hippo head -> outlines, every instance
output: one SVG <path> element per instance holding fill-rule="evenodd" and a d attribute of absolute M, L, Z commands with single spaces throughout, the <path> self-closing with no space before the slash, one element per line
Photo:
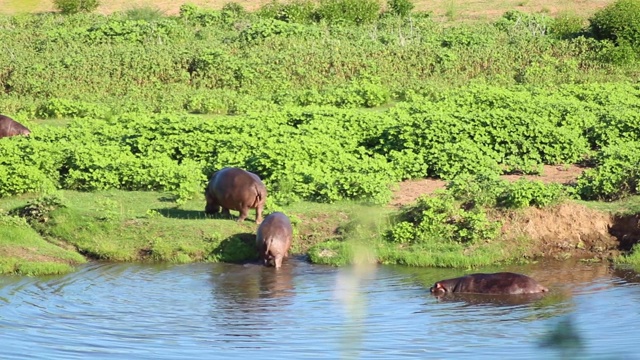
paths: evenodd
<path fill-rule="evenodd" d="M 447 287 L 441 282 L 437 282 L 430 288 L 430 292 L 433 294 L 437 295 L 441 295 L 447 293 L 448 291 Z"/>

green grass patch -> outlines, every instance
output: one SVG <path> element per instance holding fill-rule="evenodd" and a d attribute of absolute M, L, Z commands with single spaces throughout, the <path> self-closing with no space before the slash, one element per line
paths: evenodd
<path fill-rule="evenodd" d="M 249 220 L 239 224 L 235 220 L 237 212 L 232 211 L 232 218 L 211 217 L 204 214 L 204 198 L 197 198 L 178 205 L 171 194 L 156 192 L 131 192 L 113 190 L 94 192 L 60 191 L 60 195 L 65 205 L 48 213 L 46 222 L 32 222 L 32 227 L 42 234 L 75 248 L 82 254 L 90 258 L 111 261 L 150 261 L 184 263 L 199 261 L 221 262 L 239 262 L 257 259 L 255 236 L 257 225 L 253 222 L 254 212 L 250 212 Z M 304 254 L 313 245 L 338 236 L 337 229 L 355 214 L 365 213 L 369 208 L 382 209 L 353 202 L 344 202 L 337 204 L 298 202 L 290 206 L 276 208 L 272 205 L 267 211 L 283 211 L 290 217 L 294 226 L 294 240 L 291 254 Z M 27 203 L 34 202 L 34 196 L 0 198 L 0 207 L 10 210 L 23 208 Z M 22 229 L 39 238 L 38 233 L 25 225 Z"/>
<path fill-rule="evenodd" d="M 0 214 L 0 257 L 0 274 L 7 274 L 36 275 L 66 273 L 74 270 L 74 265 L 86 262 L 85 258 L 71 249 L 64 248 L 46 240 L 26 223 L 24 219 Z"/>
<path fill-rule="evenodd" d="M 577 202 L 595 210 L 612 213 L 613 214 L 627 215 L 640 213 L 640 196 L 636 195 L 624 198 L 620 200 L 608 202 L 602 201 L 577 201 Z"/>

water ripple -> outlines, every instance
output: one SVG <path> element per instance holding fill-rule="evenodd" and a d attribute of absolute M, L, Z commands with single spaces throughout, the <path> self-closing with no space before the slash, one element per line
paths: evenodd
<path fill-rule="evenodd" d="M 536 359 L 560 356 L 562 348 L 540 348 L 539 343 L 563 319 L 570 316 L 584 346 L 576 352 L 582 358 L 634 358 L 640 332 L 636 331 L 640 318 L 640 276 L 631 270 L 616 270 L 590 265 L 524 267 L 516 270 L 533 275 L 552 288 L 552 295 L 519 301 L 478 297 L 460 297 L 445 301 L 432 297 L 427 288 L 436 280 L 455 275 L 454 271 L 392 267 L 336 268 L 312 265 L 292 258 L 278 271 L 253 264 L 241 265 L 226 264 L 154 265 L 91 263 L 70 275 L 38 278 L 0 277 L 0 358 L 5 359 L 155 359 L 226 358 L 236 355 L 270 358 L 365 358 L 370 359 L 387 358 L 511 358 Z"/>

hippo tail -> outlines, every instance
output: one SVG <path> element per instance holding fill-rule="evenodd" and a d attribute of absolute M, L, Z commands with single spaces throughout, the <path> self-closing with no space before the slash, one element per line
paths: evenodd
<path fill-rule="evenodd" d="M 273 242 L 273 238 L 271 237 L 270 237 L 264 241 L 266 246 L 264 256 L 265 254 L 265 258 L 267 258 L 270 251 L 270 248 Z"/>
<path fill-rule="evenodd" d="M 260 186 L 257 184 L 255 185 L 254 185 L 256 193 L 255 204 L 255 206 L 258 206 L 258 204 L 264 204 L 264 203 L 266 199 L 266 190 L 264 186 Z"/>

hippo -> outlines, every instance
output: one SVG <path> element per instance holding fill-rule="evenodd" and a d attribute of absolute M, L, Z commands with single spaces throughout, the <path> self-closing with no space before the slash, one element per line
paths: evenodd
<path fill-rule="evenodd" d="M 272 259 L 276 269 L 280 268 L 282 264 L 283 258 L 288 257 L 288 252 L 291 245 L 293 233 L 292 226 L 289 218 L 284 214 L 280 212 L 274 212 L 267 216 L 258 228 L 256 238 L 256 244 L 260 258 L 267 267 Z"/>
<path fill-rule="evenodd" d="M 28 136 L 31 133 L 29 129 L 21 124 L 10 118 L 4 115 L 0 115 L 0 138 L 5 137 L 9 137 L 19 135 L 24 135 Z"/>
<path fill-rule="evenodd" d="M 214 173 L 211 178 L 205 191 L 206 204 L 205 213 L 210 214 L 217 214 L 222 206 L 222 213 L 228 216 L 230 210 L 236 210 L 240 213 L 237 221 L 240 222 L 244 221 L 248 214 L 250 208 L 256 208 L 256 224 L 262 223 L 262 213 L 267 195 L 267 191 L 265 186 L 259 177 L 255 174 L 238 168 L 226 167 Z"/>
<path fill-rule="evenodd" d="M 436 282 L 430 289 L 431 293 L 438 295 L 442 295 L 448 293 L 465 293 L 482 294 L 505 295 L 530 294 L 548 292 L 547 288 L 541 285 L 533 279 L 525 275 L 508 272 L 484 274 L 486 273 L 476 273 L 456 278 L 448 279 Z"/>

